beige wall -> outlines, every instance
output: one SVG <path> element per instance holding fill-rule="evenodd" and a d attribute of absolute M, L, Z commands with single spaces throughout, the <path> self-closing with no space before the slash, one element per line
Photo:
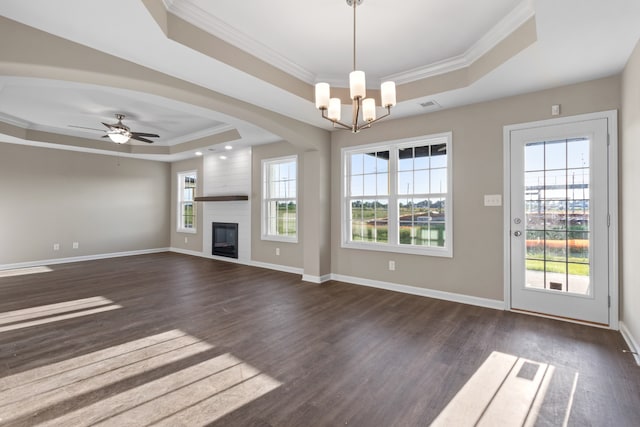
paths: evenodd
<path fill-rule="evenodd" d="M 164 163 L 11 144 L 0 142 L 0 265 L 52 259 L 161 248 L 169 246 L 169 165 Z M 53 251 L 53 243 L 60 243 L 60 251 Z M 79 243 L 78 249 L 71 248 L 74 241 Z"/>
<path fill-rule="evenodd" d="M 501 207 L 483 207 L 483 195 L 503 193 L 503 129 L 505 125 L 549 119 L 552 104 L 562 104 L 562 116 L 616 109 L 620 108 L 620 77 L 610 78 L 517 96 L 409 118 L 379 123 L 374 130 L 361 132 L 355 135 L 347 132 L 333 132 L 332 140 L 332 273 L 413 286 L 497 300 L 503 300 L 503 212 Z M 340 164 L 341 148 L 356 145 L 439 133 L 453 131 L 453 230 L 454 258 L 443 258 L 348 249 L 341 248 L 340 213 L 341 206 L 340 193 L 341 179 Z M 388 271 L 388 260 L 396 261 L 396 271 Z"/>
<path fill-rule="evenodd" d="M 178 183 L 177 174 L 183 172 L 197 170 L 196 196 L 202 196 L 203 180 L 204 176 L 203 169 L 203 158 L 199 157 L 177 162 L 171 163 L 171 175 L 170 179 L 171 187 L 170 228 L 170 239 L 171 247 L 173 248 L 191 251 L 201 252 L 203 248 L 203 203 L 196 203 L 196 233 L 186 233 L 177 231 L 177 195 Z"/>
<path fill-rule="evenodd" d="M 306 179 L 304 181 L 304 193 L 312 197 L 305 197 L 302 213 L 305 219 L 304 264 L 304 280 L 321 281 L 327 278 L 331 272 L 331 225 L 332 221 L 331 214 L 331 150 L 329 145 L 316 150 L 305 152 L 303 161 Z"/>
<path fill-rule="evenodd" d="M 637 188 L 640 184 L 640 169 L 637 164 L 640 157 L 640 41 L 629 60 L 622 77 L 622 104 L 621 127 L 620 162 L 621 186 L 620 190 L 621 216 L 620 239 L 621 297 L 621 320 L 635 339 L 636 343 L 640 343 L 640 276 L 637 269 L 637 264 L 640 257 L 640 224 L 638 220 L 640 211 L 640 192 Z"/>

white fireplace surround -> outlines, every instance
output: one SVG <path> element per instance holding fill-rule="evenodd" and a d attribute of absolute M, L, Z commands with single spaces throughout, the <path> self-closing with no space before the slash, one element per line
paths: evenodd
<path fill-rule="evenodd" d="M 242 150 L 233 150 L 225 154 L 226 159 L 220 159 L 218 155 L 209 155 L 204 158 L 202 195 L 218 195 L 251 194 L 251 149 Z M 232 258 L 212 256 L 212 222 L 219 222 L 238 223 L 238 257 L 237 262 L 247 264 L 251 263 L 251 200 L 242 201 L 203 202 L 203 254 L 209 257 L 229 261 L 236 261 Z"/>

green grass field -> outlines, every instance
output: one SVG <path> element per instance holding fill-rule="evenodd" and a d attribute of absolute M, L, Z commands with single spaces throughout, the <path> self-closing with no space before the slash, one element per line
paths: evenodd
<path fill-rule="evenodd" d="M 569 258 L 565 264 L 564 259 L 558 260 L 548 259 L 546 263 L 546 271 L 554 273 L 567 273 L 571 275 L 589 276 L 590 271 L 589 269 L 588 258 Z M 528 259 L 526 262 L 526 269 L 533 271 L 545 271 L 545 261 L 541 260 L 534 260 Z"/>

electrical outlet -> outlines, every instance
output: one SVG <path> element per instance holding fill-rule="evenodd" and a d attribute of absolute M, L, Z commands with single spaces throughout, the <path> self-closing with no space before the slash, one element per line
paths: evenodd
<path fill-rule="evenodd" d="M 60 248 L 60 244 L 58 243 L 54 243 L 53 245 L 53 249 L 54 251 L 58 251 Z"/>
<path fill-rule="evenodd" d="M 72 246 L 74 250 L 75 249 L 78 249 L 79 247 L 79 242 L 73 242 Z"/>
<path fill-rule="evenodd" d="M 554 105 L 552 105 L 552 107 L 551 111 L 553 116 L 557 116 L 560 115 L 560 105 L 558 104 Z"/>
<path fill-rule="evenodd" d="M 279 256 L 280 254 L 280 248 L 276 248 L 275 252 L 276 256 Z"/>
<path fill-rule="evenodd" d="M 395 271 L 396 266 L 395 261 L 391 260 L 390 260 L 388 264 L 388 267 L 390 271 Z"/>
<path fill-rule="evenodd" d="M 184 238 L 184 242 L 185 244 L 188 243 L 188 238 L 186 235 Z"/>
<path fill-rule="evenodd" d="M 495 194 L 493 195 L 484 195 L 484 206 L 501 206 L 502 204 L 502 196 L 499 194 Z"/>

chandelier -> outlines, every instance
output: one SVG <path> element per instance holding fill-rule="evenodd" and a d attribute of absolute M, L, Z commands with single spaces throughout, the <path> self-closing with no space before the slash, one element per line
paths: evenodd
<path fill-rule="evenodd" d="M 365 0 L 346 0 L 347 4 L 353 7 L 353 70 L 349 75 L 350 96 L 352 101 L 352 124 L 341 123 L 341 99 L 330 97 L 330 84 L 322 82 L 315 85 L 315 105 L 322 113 L 322 117 L 332 122 L 335 128 L 350 130 L 355 134 L 362 129 L 370 128 L 372 124 L 390 115 L 392 107 L 396 105 L 396 90 L 394 81 L 386 81 L 381 84 L 381 105 L 387 110 L 385 114 L 376 119 L 376 106 L 374 98 L 366 98 L 366 84 L 364 71 L 356 70 L 356 7 Z M 360 114 L 362 110 L 362 121 L 360 121 Z"/>

